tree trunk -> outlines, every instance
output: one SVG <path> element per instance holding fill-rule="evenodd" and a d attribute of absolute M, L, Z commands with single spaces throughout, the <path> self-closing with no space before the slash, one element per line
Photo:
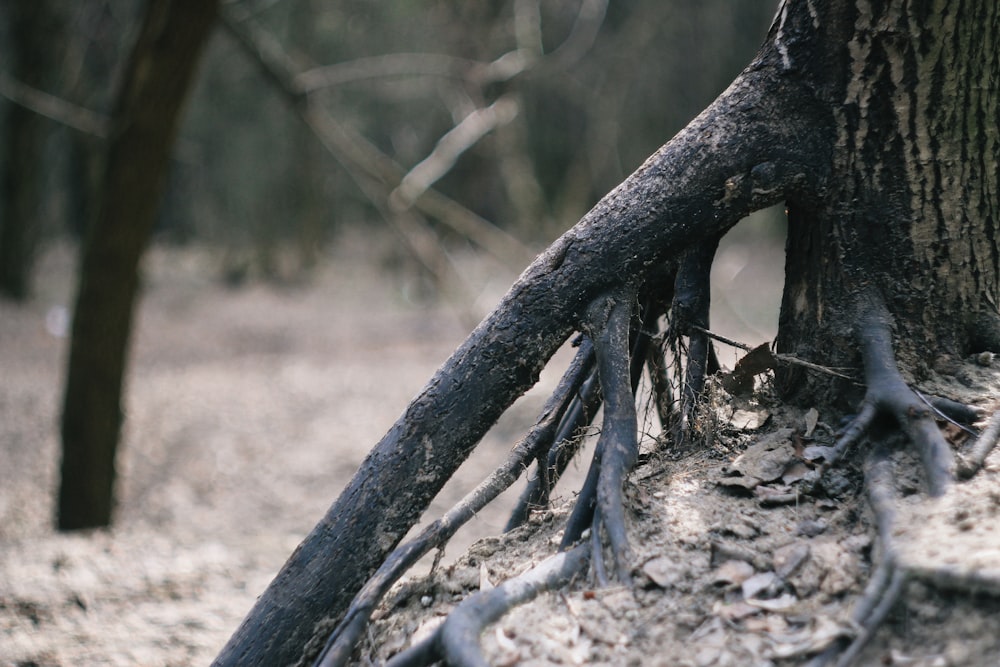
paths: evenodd
<path fill-rule="evenodd" d="M 116 102 L 96 217 L 90 226 L 84 243 L 79 288 L 76 302 L 62 420 L 62 457 L 58 510 L 58 528 L 69 530 L 109 525 L 112 516 L 116 450 L 122 418 L 121 401 L 133 309 L 139 284 L 138 263 L 152 233 L 155 214 L 181 109 L 200 54 L 216 15 L 217 2 L 198 0 L 151 0 Z"/>
<path fill-rule="evenodd" d="M 829 111 L 831 149 L 824 190 L 814 199 L 790 199 L 786 279 L 780 319 L 779 349 L 832 366 L 858 366 L 858 349 L 851 335 L 851 303 L 860 288 L 873 284 L 881 293 L 897 327 L 896 354 L 905 371 L 916 380 L 925 379 L 931 369 L 948 370 L 956 359 L 983 348 L 1000 349 L 994 330 L 998 281 L 1000 110 L 996 80 L 1000 71 L 1000 10 L 993 0 L 970 2 L 841 2 L 814 4 L 821 48 L 801 51 L 797 36 L 810 31 L 812 15 L 795 16 L 796 4 L 780 15 L 772 36 L 780 46 L 784 41 L 790 75 L 809 76 L 818 82 L 816 93 Z M 804 401 L 826 398 L 844 389 L 799 371 L 783 374 L 782 385 L 787 395 Z"/>
<path fill-rule="evenodd" d="M 0 293 L 19 301 L 29 298 L 31 290 L 31 277 L 38 240 L 41 233 L 45 178 L 46 143 L 55 125 L 38 114 L 19 105 L 12 105 L 6 117 L 6 152 L 2 188 L 3 211 L 0 215 Z M 10 24 L 9 33 L 12 39 L 8 67 L 11 75 L 20 83 L 42 90 L 51 88 L 56 78 L 61 49 L 52 41 L 64 33 L 61 19 L 48 1 L 12 3 L 5 11 Z"/>
<path fill-rule="evenodd" d="M 291 557 L 217 659 L 216 665 L 289 664 L 310 659 L 347 609 L 350 600 L 500 414 L 535 381 L 547 359 L 574 330 L 586 332 L 599 347 L 621 302 L 632 299 L 659 267 L 679 260 L 688 248 L 710 244 L 748 213 L 785 199 L 791 212 L 787 272 L 779 340 L 782 348 L 819 362 L 856 368 L 859 321 L 876 329 L 885 323 L 883 301 L 896 321 L 904 372 L 925 372 L 919 359 L 964 354 L 973 344 L 984 301 L 993 305 L 1000 260 L 997 245 L 997 53 L 994 41 L 998 12 L 993 0 L 966 3 L 847 0 L 791 0 L 782 3 L 763 49 L 729 89 L 535 261 L 493 312 L 449 359 L 370 455 L 326 516 Z M 789 396 L 801 399 L 830 396 L 844 388 L 828 379 L 785 373 L 782 382 Z M 893 365 L 884 336 L 870 335 L 866 360 Z"/>

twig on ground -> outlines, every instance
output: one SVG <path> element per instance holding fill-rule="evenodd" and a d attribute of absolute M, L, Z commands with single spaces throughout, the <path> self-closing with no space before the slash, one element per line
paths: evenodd
<path fill-rule="evenodd" d="M 986 459 L 996 446 L 1000 437 L 1000 409 L 992 415 L 981 433 L 973 443 L 968 453 L 959 459 L 958 474 L 963 479 L 968 479 L 974 476 L 983 466 Z"/>
<path fill-rule="evenodd" d="M 853 381 L 857 379 L 836 369 L 817 364 L 801 359 L 794 355 L 785 353 L 774 353 L 773 356 L 778 362 L 786 364 L 800 366 L 818 372 Z M 701 332 L 710 338 L 729 346 L 749 352 L 754 350 L 753 346 L 720 335 L 703 328 L 692 325 L 691 328 Z"/>
<path fill-rule="evenodd" d="M 967 426 L 982 418 L 983 414 L 982 409 L 968 405 L 941 396 L 925 395 L 915 388 L 911 387 L 916 395 L 929 406 L 933 409 L 940 419 L 953 424 L 973 437 L 977 437 L 978 433 Z"/>

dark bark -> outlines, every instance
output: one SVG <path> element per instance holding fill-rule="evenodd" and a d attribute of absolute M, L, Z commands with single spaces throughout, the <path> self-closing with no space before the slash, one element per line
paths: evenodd
<path fill-rule="evenodd" d="M 996 2 L 862 2 L 841 0 L 816 4 L 819 26 L 829 35 L 822 53 L 809 58 L 790 52 L 791 68 L 832 73 L 814 92 L 834 116 L 830 162 L 822 200 L 811 202 L 790 198 L 786 280 L 780 319 L 779 349 L 834 367 L 857 366 L 859 354 L 850 333 L 852 295 L 866 286 L 876 286 L 896 324 L 896 352 L 911 381 L 925 376 L 936 360 L 960 358 L 990 338 L 981 325 L 985 315 L 996 312 L 1000 226 L 998 178 L 1000 109 L 996 97 L 996 78 L 1000 69 L 1000 50 L 996 43 L 1000 17 Z M 802 401 L 830 398 L 845 390 L 797 371 L 781 377 L 786 394 Z M 794 26 L 788 37 L 790 46 L 798 34 Z"/>
<path fill-rule="evenodd" d="M 151 0 L 116 102 L 96 214 L 84 242 L 62 419 L 62 457 L 57 524 L 62 531 L 109 525 L 112 517 L 116 451 L 122 417 L 120 405 L 127 358 L 132 315 L 139 287 L 138 262 L 152 234 L 154 219 L 183 102 L 200 54 L 215 17 L 217 2 L 202 0 Z"/>
<path fill-rule="evenodd" d="M 950 354 L 962 354 L 972 339 L 972 321 L 996 292 L 1000 264 L 997 237 L 998 103 L 994 88 L 1000 69 L 994 45 L 999 11 L 992 0 L 917 3 L 834 0 L 783 1 L 761 53 L 723 95 L 536 260 L 492 313 L 451 357 L 372 452 L 337 501 L 285 565 L 217 659 L 216 665 L 287 664 L 312 658 L 304 648 L 315 633 L 342 616 L 350 600 L 502 412 L 533 383 L 548 358 L 573 331 L 586 331 L 596 343 L 612 335 L 620 339 L 605 348 L 600 372 L 618 398 L 624 390 L 620 318 L 595 318 L 605 302 L 638 292 L 659 269 L 696 247 L 705 248 L 747 213 L 784 199 L 789 202 L 792 225 L 779 341 L 783 348 L 828 365 L 857 367 L 864 347 L 875 385 L 892 374 L 887 390 L 874 389 L 873 407 L 898 415 L 891 397 L 937 345 Z M 619 578 L 627 579 L 627 546 L 615 500 L 603 501 L 592 535 L 609 527 Z M 787 373 L 782 380 L 789 395 L 804 400 L 842 391 L 841 381 Z M 599 496 L 607 500 L 620 478 L 621 467 L 609 475 Z M 886 310 L 858 308 L 863 293 Z M 954 95 L 966 106 L 943 105 L 942 95 Z M 916 431 L 901 419 L 904 431 L 919 441 Z M 889 317 L 900 337 L 890 342 Z"/>
<path fill-rule="evenodd" d="M 2 188 L 3 209 L 0 213 L 0 293 L 15 300 L 25 300 L 30 296 L 32 272 L 38 242 L 41 234 L 44 197 L 46 142 L 56 125 L 25 107 L 15 104 L 7 112 L 4 143 L 6 152 Z M 51 88 L 57 77 L 57 66 L 62 50 L 57 42 L 62 31 L 62 21 L 49 1 L 14 2 L 1 13 L 9 22 L 9 59 L 5 66 L 11 76 L 20 83 L 39 89 Z"/>

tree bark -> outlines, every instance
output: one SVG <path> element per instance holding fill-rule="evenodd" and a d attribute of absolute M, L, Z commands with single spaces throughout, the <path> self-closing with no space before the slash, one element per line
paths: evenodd
<path fill-rule="evenodd" d="M 810 4 L 817 13 L 799 19 L 818 22 L 816 31 L 827 35 L 821 54 L 796 50 L 797 36 L 809 27 L 798 25 L 791 5 L 782 29 L 781 12 L 772 37 L 785 45 L 789 75 L 807 76 L 819 82 L 815 92 L 832 114 L 831 152 L 824 189 L 814 201 L 790 199 L 786 278 L 778 338 L 779 349 L 831 366 L 856 367 L 859 355 L 850 333 L 851 298 L 864 286 L 876 286 L 892 315 L 897 331 L 896 354 L 905 370 L 916 380 L 960 357 L 997 342 L 984 339 L 983 322 L 995 321 L 998 280 L 1000 121 L 996 80 L 1000 71 L 1000 10 L 993 0 L 917 2 L 842 1 Z M 826 399 L 845 389 L 797 371 L 782 374 L 782 386 L 787 396 L 810 401 Z"/>
<path fill-rule="evenodd" d="M 940 349 L 958 355 L 972 342 L 971 324 L 996 293 L 997 121 L 997 7 L 989 0 L 963 3 L 960 11 L 949 1 L 791 0 L 782 3 L 762 50 L 726 92 L 532 263 L 495 310 L 451 357 L 372 452 L 329 512 L 291 557 L 215 661 L 217 665 L 290 664 L 309 660 L 323 643 L 310 640 L 333 627 L 354 595 L 500 414 L 534 382 L 553 351 L 576 329 L 599 335 L 603 324 L 592 317 L 602 300 L 636 293 L 659 266 L 678 260 L 687 249 L 713 242 L 747 213 L 785 199 L 792 221 L 780 337 L 781 346 L 816 361 L 858 366 L 853 318 L 859 293 L 880 292 L 904 339 L 903 368 L 912 372 L 921 356 Z M 786 374 L 782 379 L 789 396 L 805 399 L 843 388 L 830 382 Z M 961 106 L 944 104 L 952 95 Z"/>
<path fill-rule="evenodd" d="M 154 219 L 181 110 L 200 53 L 216 16 L 217 2 L 201 0 L 150 0 L 116 103 L 96 216 L 90 226 L 84 243 L 62 417 L 62 456 L 57 525 L 61 531 L 109 525 L 112 517 L 116 451 L 122 418 L 121 401 L 133 310 L 139 286 L 138 263 L 152 233 Z"/>

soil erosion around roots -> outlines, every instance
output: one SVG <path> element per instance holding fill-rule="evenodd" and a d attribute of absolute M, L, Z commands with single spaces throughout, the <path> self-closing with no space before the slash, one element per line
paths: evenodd
<path fill-rule="evenodd" d="M 805 491 L 808 451 L 833 444 L 836 414 L 782 407 L 760 395 L 751 402 L 734 402 L 717 387 L 709 391 L 720 399 L 703 431 L 705 441 L 679 455 L 652 453 L 634 472 L 627 487 L 629 537 L 634 555 L 633 586 L 598 587 L 586 570 L 568 585 L 542 594 L 488 626 L 479 641 L 491 665 L 801 665 L 838 639 L 846 643 L 864 631 L 853 617 L 874 571 L 881 545 L 859 464 L 847 463 L 827 473 L 821 490 Z M 898 442 L 888 457 L 895 470 L 895 544 L 912 573 L 886 622 L 856 660 L 858 665 L 993 666 L 1000 651 L 1000 600 L 996 596 L 1000 572 L 1000 535 L 995 527 L 1000 510 L 1000 457 L 995 452 L 979 476 L 940 499 L 928 498 L 918 461 Z M 378 663 L 434 632 L 461 601 L 537 566 L 557 550 L 570 507 L 565 506 L 534 515 L 529 524 L 502 536 L 482 539 L 453 565 L 397 587 L 379 611 L 361 660 Z M 976 390 L 996 396 L 996 374 L 991 367 L 966 378 Z"/>

